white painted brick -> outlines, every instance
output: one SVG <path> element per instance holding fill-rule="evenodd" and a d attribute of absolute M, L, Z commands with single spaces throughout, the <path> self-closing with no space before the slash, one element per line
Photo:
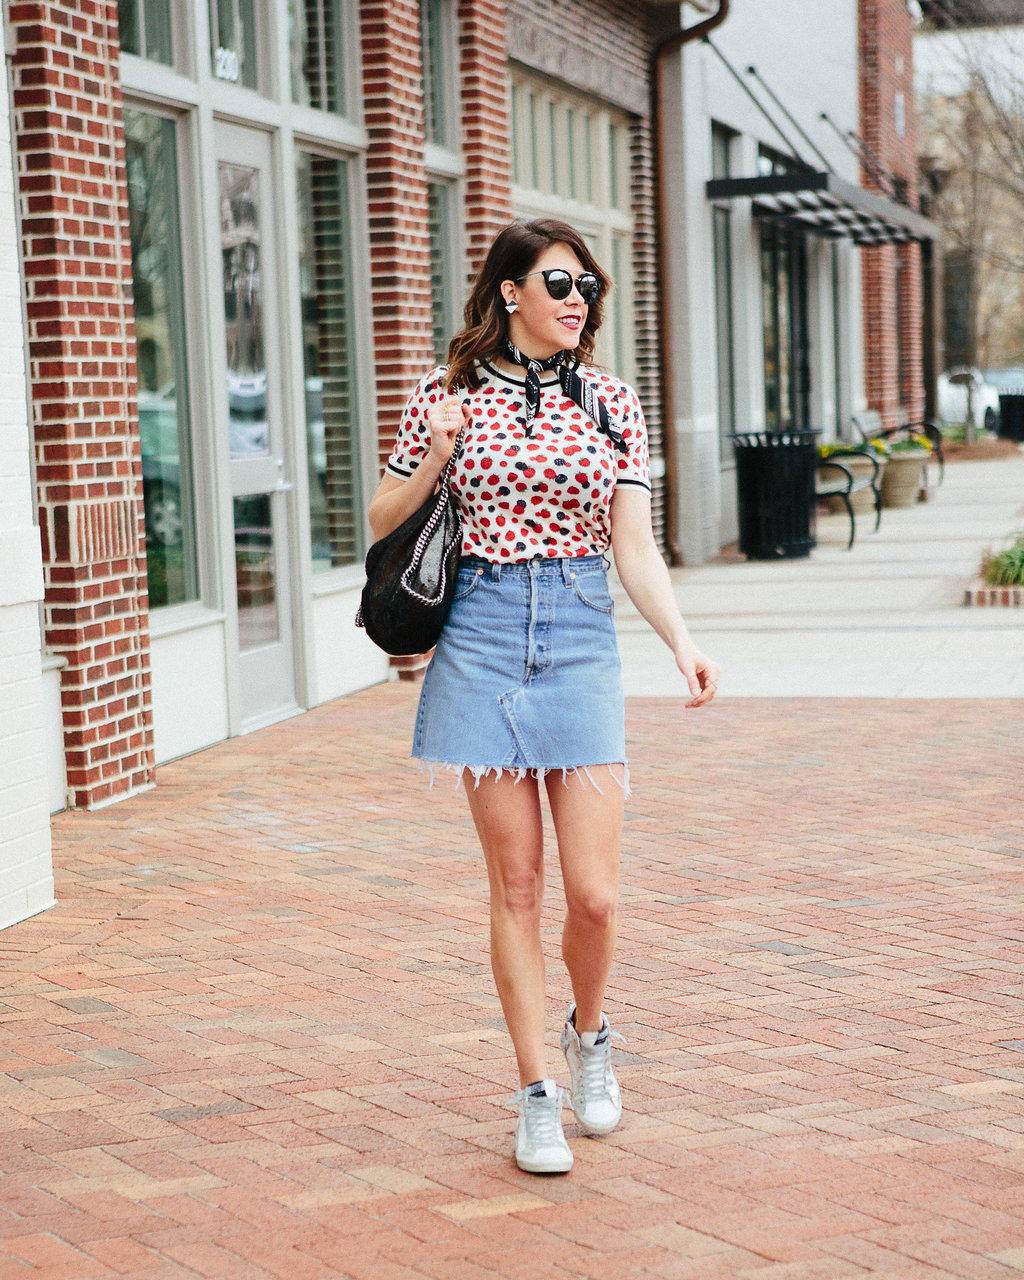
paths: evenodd
<path fill-rule="evenodd" d="M 0 928 L 15 924 L 54 905 L 52 873 L 45 873 L 14 891 L 0 895 Z"/>
<path fill-rule="evenodd" d="M 11 842 L 21 836 L 36 837 L 48 825 L 49 817 L 48 805 L 44 802 L 32 804 L 9 813 L 4 812 L 0 851 L 0 876 L 5 869 L 10 870 L 15 864 L 6 856 Z"/>
<path fill-rule="evenodd" d="M 0 758 L 0 814 L 13 813 L 19 808 L 31 803 L 34 798 L 30 795 L 22 795 L 19 800 L 17 792 L 38 775 L 43 767 L 44 756 L 41 724 L 37 729 L 38 742 L 34 748 L 28 751 L 22 756 L 10 756 L 5 752 Z"/>

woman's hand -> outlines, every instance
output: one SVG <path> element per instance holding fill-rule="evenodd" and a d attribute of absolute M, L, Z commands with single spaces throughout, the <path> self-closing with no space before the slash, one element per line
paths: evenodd
<path fill-rule="evenodd" d="M 460 402 L 458 398 L 449 394 L 438 403 L 432 405 L 427 409 L 426 414 L 431 433 L 431 440 L 429 454 L 436 463 L 443 467 L 449 460 L 453 452 L 457 435 L 463 424 L 470 425 L 470 415 L 468 407 Z"/>
<path fill-rule="evenodd" d="M 696 647 L 692 640 L 688 639 L 679 643 L 674 650 L 674 656 L 679 669 L 686 679 L 693 698 L 685 704 L 687 708 L 702 706 L 711 701 L 715 695 L 721 674 L 721 667 L 709 659 Z"/>

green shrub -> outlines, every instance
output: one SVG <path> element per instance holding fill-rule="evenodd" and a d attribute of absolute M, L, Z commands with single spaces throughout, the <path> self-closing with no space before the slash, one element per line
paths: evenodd
<path fill-rule="evenodd" d="M 981 571 L 984 582 L 994 586 L 1015 586 L 1024 585 L 1024 532 L 1020 532 L 1010 547 L 994 555 L 990 553 L 983 558 Z"/>

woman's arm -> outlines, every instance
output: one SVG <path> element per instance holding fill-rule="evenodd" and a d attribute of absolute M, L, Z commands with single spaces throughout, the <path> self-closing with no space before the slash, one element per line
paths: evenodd
<path fill-rule="evenodd" d="M 395 529 L 417 510 L 437 488 L 438 479 L 454 448 L 455 440 L 462 421 L 450 426 L 445 423 L 443 415 L 443 404 L 430 406 L 426 414 L 431 433 L 431 446 L 409 477 L 405 480 L 385 471 L 367 512 L 374 540 L 379 540 Z M 469 408 L 462 405 L 462 419 L 468 426 L 470 419 Z"/>
<path fill-rule="evenodd" d="M 640 486 L 624 485 L 616 488 L 611 505 L 612 547 L 617 573 L 628 596 L 639 612 L 671 650 L 693 696 L 687 707 L 701 706 L 713 699 L 722 669 L 697 648 L 678 609 L 667 567 L 656 544 L 651 521 L 650 494 Z"/>

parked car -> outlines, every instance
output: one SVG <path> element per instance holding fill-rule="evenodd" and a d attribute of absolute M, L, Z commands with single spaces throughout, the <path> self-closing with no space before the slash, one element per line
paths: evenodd
<path fill-rule="evenodd" d="M 967 423 L 969 390 L 970 386 L 975 430 L 996 430 L 999 416 L 999 393 L 996 387 L 989 384 L 980 370 L 975 368 L 956 367 L 940 375 L 938 379 L 938 410 L 940 418 L 948 425 Z"/>
<path fill-rule="evenodd" d="M 987 383 L 996 388 L 997 392 L 1003 394 L 1024 393 L 1024 366 L 1007 366 L 1009 367 L 990 369 L 986 370 L 984 375 Z"/>

